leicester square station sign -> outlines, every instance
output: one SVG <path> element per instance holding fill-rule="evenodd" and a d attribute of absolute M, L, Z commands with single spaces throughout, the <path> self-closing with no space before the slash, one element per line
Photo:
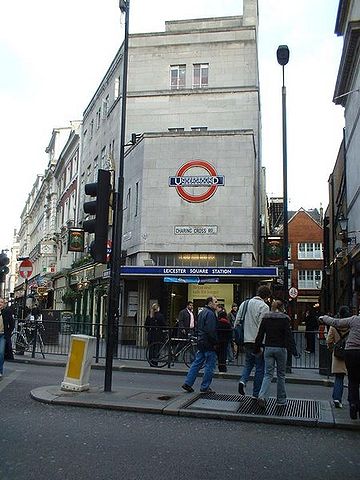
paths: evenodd
<path fill-rule="evenodd" d="M 225 177 L 222 175 L 218 175 L 215 168 L 208 162 L 201 160 L 194 160 L 187 162 L 180 167 L 175 176 L 169 177 L 169 187 L 175 187 L 179 196 L 188 202 L 195 203 L 205 202 L 213 196 L 219 186 L 225 186 Z M 204 175 L 184 175 L 190 170 L 194 168 L 199 168 L 204 170 Z M 207 189 L 198 194 L 194 194 L 186 190 L 191 187 L 200 187 Z"/>

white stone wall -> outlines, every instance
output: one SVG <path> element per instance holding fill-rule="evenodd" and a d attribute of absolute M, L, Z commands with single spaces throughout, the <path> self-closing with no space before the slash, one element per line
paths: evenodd
<path fill-rule="evenodd" d="M 180 252 L 251 253 L 254 259 L 256 247 L 256 233 L 253 220 L 255 207 L 254 182 L 254 162 L 255 152 L 252 132 L 229 131 L 231 132 L 208 132 L 196 134 L 148 134 L 126 158 L 125 177 L 125 184 L 131 188 L 131 212 L 128 220 L 127 207 L 124 211 L 124 239 L 123 246 L 130 255 L 144 250 L 150 252 Z M 218 187 L 214 195 L 207 202 L 197 203 L 190 203 L 181 198 L 174 187 L 169 187 L 169 176 L 175 176 L 181 165 L 192 160 L 205 160 L 215 167 L 217 174 L 225 176 L 225 186 Z M 218 230 L 216 235 L 175 235 L 174 227 L 188 225 L 216 225 Z M 140 182 L 140 194 L 141 198 L 139 215 L 135 217 L 135 182 Z M 185 175 L 206 175 L 203 169 L 193 169 Z M 206 188 L 193 187 L 188 190 L 197 195 Z"/>

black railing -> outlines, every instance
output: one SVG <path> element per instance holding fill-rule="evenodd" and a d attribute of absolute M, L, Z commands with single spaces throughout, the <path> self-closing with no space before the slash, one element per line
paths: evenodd
<path fill-rule="evenodd" d="M 98 362 L 106 357 L 106 326 L 98 323 L 79 322 L 75 321 L 65 323 L 58 321 L 44 321 L 44 331 L 42 331 L 42 337 L 44 344 L 43 352 L 47 355 L 68 355 L 70 347 L 70 339 L 72 334 L 81 334 L 93 336 L 96 340 L 95 361 Z M 170 337 L 174 338 L 187 336 L 184 332 L 180 332 L 175 328 L 151 327 L 128 325 L 119 325 L 118 342 L 114 349 L 114 358 L 118 360 L 147 361 L 146 350 L 149 342 L 160 340 Z M 291 367 L 297 369 L 319 369 L 320 373 L 329 374 L 331 354 L 327 351 L 325 340 L 319 337 L 318 332 L 293 331 L 294 338 L 300 357 L 296 358 L 292 355 Z M 307 339 L 309 334 L 314 336 L 314 352 L 306 353 Z M 244 365 L 244 354 L 240 352 L 229 365 Z M 35 353 L 41 353 L 40 346 L 36 345 Z M 237 349 L 235 345 L 235 354 Z"/>

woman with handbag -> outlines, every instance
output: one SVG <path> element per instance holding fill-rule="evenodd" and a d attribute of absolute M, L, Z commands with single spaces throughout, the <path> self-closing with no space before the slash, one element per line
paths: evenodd
<path fill-rule="evenodd" d="M 334 384 L 332 397 L 335 408 L 342 408 L 342 400 L 344 384 L 344 378 L 347 373 L 344 356 L 337 354 L 336 348 L 334 348 L 341 340 L 346 338 L 349 332 L 349 327 L 343 327 L 338 329 L 332 326 L 331 326 L 327 335 L 326 342 L 329 350 L 332 351 L 332 358 L 331 373 L 334 374 Z M 339 310 L 338 317 L 343 318 L 349 317 L 351 314 L 349 307 L 345 306 L 341 306 Z"/>
<path fill-rule="evenodd" d="M 319 317 L 319 322 L 338 328 L 343 328 L 345 327 L 349 329 L 349 333 L 346 340 L 345 351 L 345 363 L 348 374 L 348 397 L 350 408 L 350 419 L 357 419 L 360 411 L 360 400 L 359 396 L 360 378 L 360 315 L 354 315 L 346 318 L 335 318 L 328 316 L 323 316 Z"/>

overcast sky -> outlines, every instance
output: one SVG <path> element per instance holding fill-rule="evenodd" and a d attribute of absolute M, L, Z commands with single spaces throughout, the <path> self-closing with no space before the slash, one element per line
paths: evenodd
<path fill-rule="evenodd" d="M 0 139 L 2 171 L 0 193 L 2 224 L 0 231 L 0 249 L 11 245 L 13 229 L 18 228 L 24 203 L 37 175 L 44 172 L 48 161 L 45 152 L 53 127 L 67 126 L 70 120 L 81 119 L 83 111 L 94 93 L 123 39 L 123 23 L 118 6 L 118 0 L 13 0 L 0 3 L 0 102 L 2 114 L 0 118 Z M 323 207 L 328 203 L 327 180 L 335 162 L 342 135 L 343 108 L 333 105 L 332 101 L 343 41 L 334 34 L 338 0 L 259 0 L 260 21 L 259 32 L 259 51 L 262 118 L 262 161 L 267 170 L 267 192 L 272 195 L 282 195 L 281 69 L 276 60 L 277 45 L 286 44 L 290 47 L 290 61 L 286 69 L 288 148 L 288 181 L 289 209 Z M 242 0 L 181 0 L 131 0 L 130 33 L 164 30 L 164 21 L 169 20 L 242 14 Z"/>

